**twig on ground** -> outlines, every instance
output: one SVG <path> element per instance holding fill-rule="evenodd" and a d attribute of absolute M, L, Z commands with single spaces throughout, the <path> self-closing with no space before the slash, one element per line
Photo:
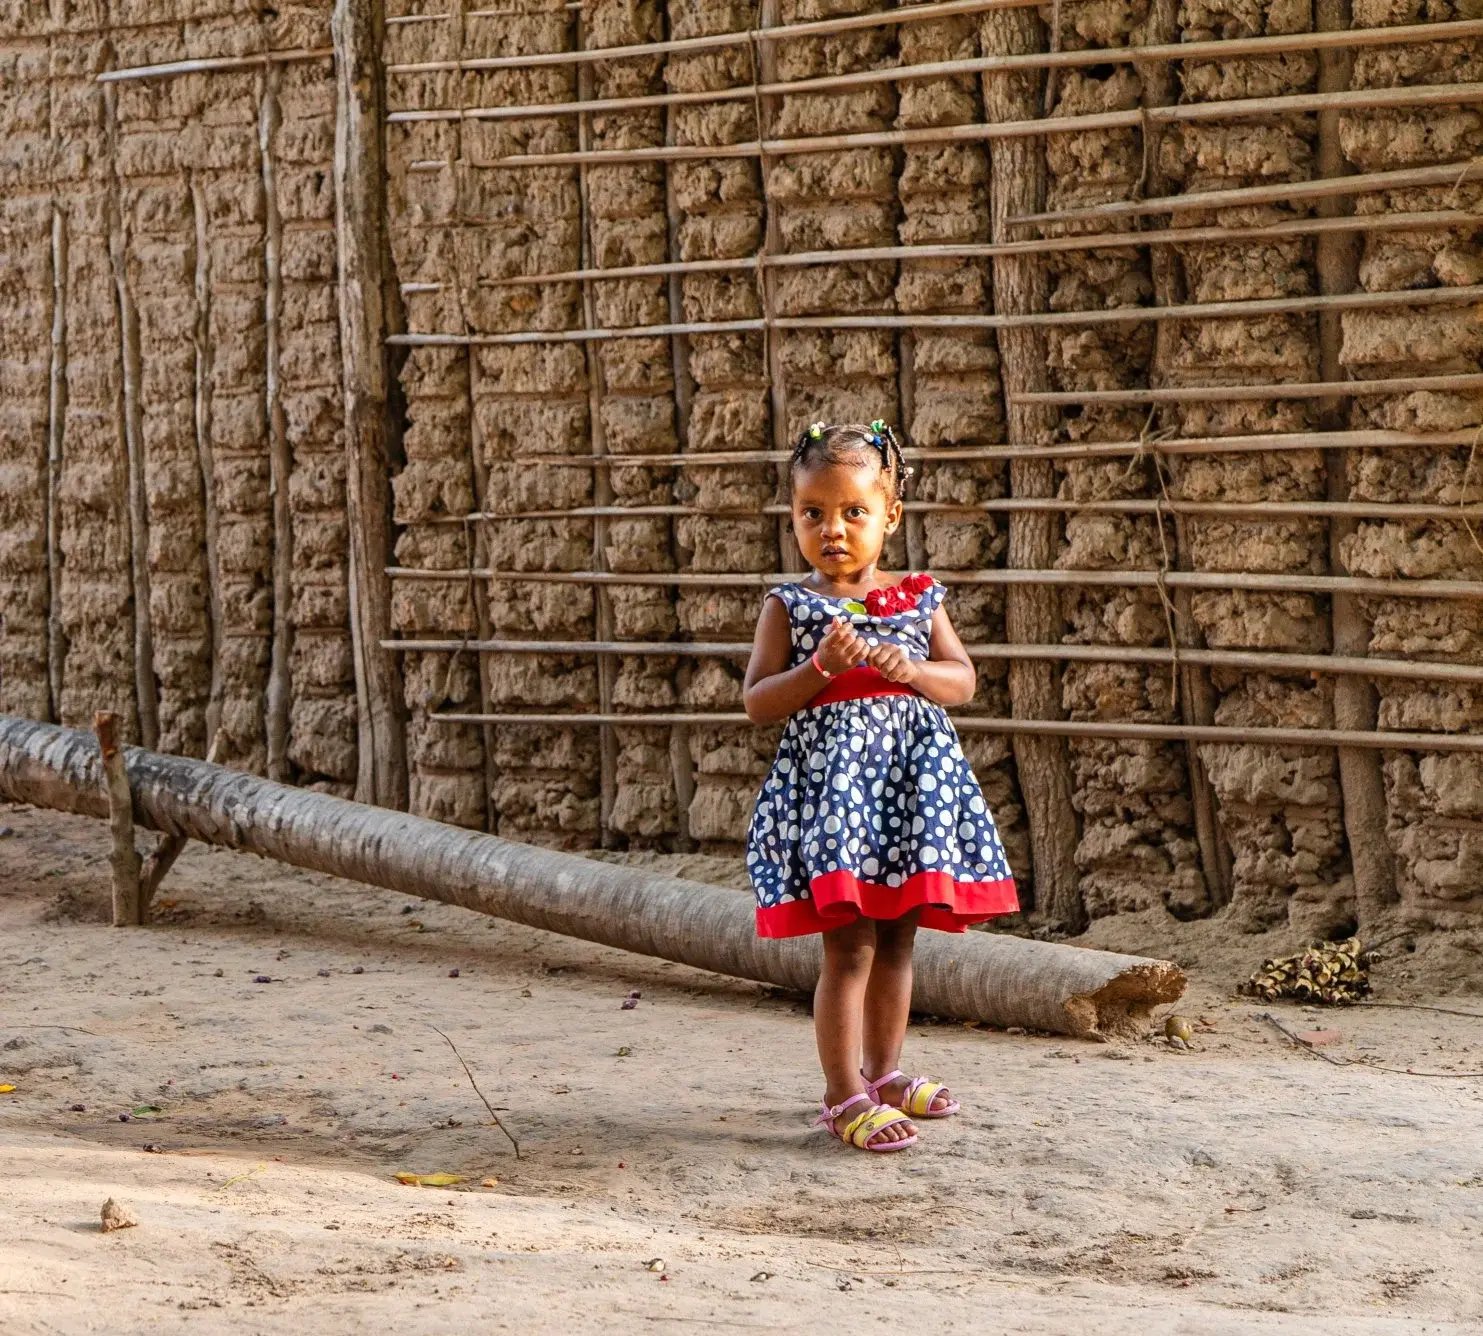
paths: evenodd
<path fill-rule="evenodd" d="M 521 1155 L 519 1142 L 499 1118 L 494 1108 L 480 1090 L 472 1073 L 456 1046 L 448 1035 L 436 1026 L 428 1022 L 429 1027 L 442 1037 L 453 1052 L 465 1072 L 474 1091 L 486 1108 L 493 1123 L 510 1140 L 518 1161 Z"/>
<path fill-rule="evenodd" d="M 216 1190 L 220 1191 L 249 1178 L 267 1168 L 267 1162 L 261 1162 L 249 1170 L 226 1180 L 216 1186 Z"/>
<path fill-rule="evenodd" d="M 19 1024 L 7 1023 L 0 1028 L 9 1029 L 55 1029 L 69 1032 L 86 1034 L 92 1037 L 105 1037 L 86 1029 L 62 1025 L 48 1024 Z"/>
<path fill-rule="evenodd" d="M 1335 1066 L 1356 1066 L 1363 1069 L 1412 1076 L 1445 1079 L 1483 1079 L 1483 1071 L 1469 1072 L 1439 1072 L 1397 1068 L 1355 1059 L 1337 1057 L 1324 1052 L 1285 1025 L 1269 1012 L 1257 1013 L 1257 1018 L 1266 1022 L 1303 1050 Z"/>
<path fill-rule="evenodd" d="M 1366 1001 L 1354 1005 L 1360 1008 L 1379 1008 L 1402 1009 L 1425 1011 L 1483 1020 L 1483 1012 L 1466 1011 L 1426 1004 L 1400 1002 Z"/>

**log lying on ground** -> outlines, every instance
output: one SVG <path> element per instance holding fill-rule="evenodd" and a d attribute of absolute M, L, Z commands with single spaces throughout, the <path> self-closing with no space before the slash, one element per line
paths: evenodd
<path fill-rule="evenodd" d="M 819 945 L 815 938 L 772 941 L 756 938 L 750 895 L 527 845 L 260 779 L 203 762 L 128 747 L 124 752 L 136 823 L 167 834 L 254 853 L 285 863 L 463 907 L 530 926 L 711 971 L 797 990 L 812 989 L 818 973 Z M 1165 962 L 984 933 L 955 936 L 927 933 L 918 940 L 913 1007 L 928 1014 L 1091 1037 L 1135 1032 L 1154 1006 L 1177 999 L 1186 984 L 1181 970 Z M 86 733 L 0 716 L 0 799 L 95 817 L 107 817 L 108 806 L 96 740 Z"/>

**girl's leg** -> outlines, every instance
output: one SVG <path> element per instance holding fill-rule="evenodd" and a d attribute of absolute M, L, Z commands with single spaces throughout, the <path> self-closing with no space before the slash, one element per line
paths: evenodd
<path fill-rule="evenodd" d="M 877 921 L 874 957 L 865 993 L 863 1037 L 864 1070 L 873 1079 L 898 1068 L 908 1019 L 913 976 L 912 963 L 914 940 L 917 929 L 917 912 L 912 912 L 896 920 Z M 905 1081 L 881 1087 L 878 1093 L 882 1102 L 893 1103 L 899 1101 L 905 1090 Z M 934 1110 L 948 1107 L 950 1100 L 946 1094 L 940 1094 L 931 1102 Z"/>
<path fill-rule="evenodd" d="M 863 1010 L 875 956 L 876 922 L 861 917 L 853 923 L 823 933 L 823 966 L 815 994 L 814 1013 L 817 1047 L 826 1082 L 825 1100 L 830 1108 L 865 1090 L 860 1070 Z M 884 1130 L 880 1140 L 901 1140 L 915 1131 L 909 1123 L 898 1123 Z M 836 1128 L 857 1116 L 862 1106 L 856 1106 L 837 1120 Z"/>

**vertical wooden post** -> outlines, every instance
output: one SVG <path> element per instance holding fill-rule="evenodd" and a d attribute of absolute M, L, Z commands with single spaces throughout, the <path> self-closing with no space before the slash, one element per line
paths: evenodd
<path fill-rule="evenodd" d="M 119 173 L 117 102 L 116 84 L 104 85 L 104 102 L 111 169 L 108 202 L 110 255 L 115 283 L 120 344 L 121 428 L 123 451 L 127 465 L 129 531 L 134 635 L 134 680 L 139 731 L 144 745 L 153 749 L 158 739 L 158 704 L 153 660 L 144 446 L 140 396 L 141 362 L 138 320 L 127 273 L 128 234 Z"/>
<path fill-rule="evenodd" d="M 112 874 L 113 926 L 137 926 L 143 923 L 143 904 L 140 893 L 140 860 L 135 846 L 131 794 L 122 753 L 119 746 L 117 717 L 113 712 L 99 711 L 94 715 L 94 730 L 99 743 L 109 809 L 109 824 L 112 843 L 110 862 Z"/>
<path fill-rule="evenodd" d="M 675 785 L 677 806 L 677 838 L 681 849 L 688 851 L 696 847 L 689 826 L 689 814 L 696 790 L 695 766 L 690 746 L 690 729 L 683 724 L 670 729 L 669 749 L 671 769 Z M 673 372 L 677 450 L 682 453 L 689 449 L 689 424 L 694 385 L 689 366 L 690 340 L 685 334 L 676 334 L 670 341 Z M 677 261 L 681 259 L 680 230 L 683 219 L 676 195 L 674 164 L 665 166 L 668 257 Z M 683 277 L 678 273 L 670 273 L 667 283 L 667 295 L 671 324 L 684 324 Z M 677 143 L 675 107 L 666 107 L 666 146 Z M 667 39 L 673 36 L 670 11 L 666 5 L 664 12 Z M 681 671 L 694 672 L 693 663 Z"/>
<path fill-rule="evenodd" d="M 62 619 L 60 528 L 60 494 L 67 397 L 66 305 L 68 258 L 67 216 L 54 204 L 52 224 L 52 270 L 53 290 L 46 482 L 46 541 L 48 580 L 47 655 L 51 720 L 60 724 L 66 639 Z"/>
<path fill-rule="evenodd" d="M 293 528 L 289 489 L 293 462 L 282 402 L 279 360 L 282 293 L 282 223 L 277 199 L 274 142 L 279 120 L 278 96 L 280 73 L 278 65 L 270 60 L 259 81 L 259 142 L 264 211 L 264 257 L 265 417 L 268 446 L 272 519 L 272 579 L 273 595 L 271 655 L 266 696 L 267 777 L 281 783 L 288 779 L 289 698 L 291 694 Z"/>
<path fill-rule="evenodd" d="M 618 741 L 613 724 L 599 726 L 600 791 L 599 796 L 599 840 L 604 849 L 617 846 L 610 824 L 617 791 Z M 590 341 L 585 344 L 589 397 L 589 432 L 592 454 L 601 457 L 607 453 L 602 414 L 605 380 L 601 346 Z M 595 265 L 588 167 L 578 165 L 580 213 L 580 267 L 586 270 Z M 597 660 L 599 711 L 603 716 L 612 716 L 619 661 L 612 655 L 601 655 Z M 609 586 L 600 583 L 594 591 L 596 637 L 600 640 L 613 640 L 615 623 Z M 608 570 L 606 543 L 608 531 L 608 517 L 600 515 L 593 520 L 593 570 Z M 601 507 L 612 506 L 614 499 L 610 469 L 598 466 L 593 473 L 595 504 Z M 590 330 L 598 327 L 593 282 L 583 279 L 581 286 L 584 325 Z M 581 61 L 576 70 L 578 101 L 585 102 L 592 100 L 592 64 Z M 589 120 L 586 113 L 577 113 L 578 149 L 584 153 L 592 147 Z M 586 41 L 584 13 L 578 8 L 575 19 L 576 50 L 583 50 Z"/>
<path fill-rule="evenodd" d="M 1340 746 L 1337 755 L 1344 824 L 1355 885 L 1356 913 L 1361 929 L 1371 924 L 1397 899 L 1393 853 L 1387 836 L 1382 754 L 1373 749 Z M 1349 293 L 1357 288 L 1358 240 L 1354 234 L 1322 233 L 1315 240 L 1315 262 L 1321 293 Z M 1371 679 L 1347 674 L 1333 678 L 1334 727 L 1344 730 L 1374 730 L 1378 715 L 1377 693 Z M 1334 593 L 1331 597 L 1332 653 L 1361 658 L 1369 653 L 1370 627 L 1354 594 Z M 1348 168 L 1339 140 L 1339 111 L 1329 110 L 1318 112 L 1318 175 L 1327 179 L 1347 174 Z M 1342 316 L 1323 311 L 1318 315 L 1320 381 L 1341 381 Z M 1343 91 L 1349 86 L 1353 54 L 1340 49 L 1319 52 L 1319 92 Z M 1315 0 L 1315 27 L 1321 31 L 1347 30 L 1351 25 L 1351 0 Z M 1325 451 L 1326 493 L 1329 501 L 1349 498 L 1345 450 Z M 1329 524 L 1330 568 L 1336 574 L 1347 574 L 1341 553 L 1344 539 L 1356 530 L 1358 521 L 1335 517 Z M 1320 401 L 1320 430 L 1341 430 L 1348 426 L 1347 398 L 1337 397 Z M 1341 216 L 1352 209 L 1351 198 L 1317 201 L 1318 216 Z"/>
<path fill-rule="evenodd" d="M 1229 903 L 1232 895 L 1232 854 L 1219 824 L 1217 799 L 1197 743 L 1186 742 L 1185 753 L 1194 827 L 1208 899 L 1212 909 Z M 1208 669 L 1198 666 L 1181 667 L 1178 678 L 1180 716 L 1184 724 L 1208 726 L 1214 723 L 1215 697 Z M 1174 246 L 1149 246 L 1151 279 L 1156 303 L 1175 306 L 1184 300 L 1183 283 Z M 1178 99 L 1173 62 L 1157 61 L 1138 64 L 1145 107 L 1172 105 Z M 1193 616 L 1191 590 L 1179 587 L 1171 592 L 1176 647 L 1202 648 L 1203 638 Z M 1158 163 L 1162 126 L 1144 123 L 1144 194 L 1166 196 L 1171 188 Z M 1178 42 L 1178 0 L 1153 0 L 1144 33 L 1150 45 Z M 1170 364 L 1179 323 L 1165 319 L 1156 325 L 1150 386 L 1161 382 L 1164 367 Z M 1175 569 L 1186 570 L 1190 568 L 1189 545 L 1183 516 L 1172 516 Z M 1167 216 L 1148 220 L 1153 227 L 1168 227 L 1171 221 Z M 1163 461 L 1155 456 L 1155 466 L 1162 476 Z"/>
<path fill-rule="evenodd" d="M 391 634 L 391 583 L 385 572 L 391 557 L 390 451 L 395 432 L 389 406 L 390 370 L 386 347 L 387 293 L 390 270 L 385 214 L 384 93 L 381 70 L 383 11 L 379 0 L 336 0 L 331 21 L 336 60 L 337 102 L 334 170 L 338 256 L 339 330 L 342 356 L 347 482 L 350 617 L 358 706 L 358 800 L 388 807 L 406 807 L 408 790 L 404 706 L 400 669 L 394 654 L 380 647 Z"/>
<path fill-rule="evenodd" d="M 212 754 L 221 720 L 224 684 L 222 666 L 223 624 L 219 578 L 219 530 L 212 436 L 212 347 L 210 329 L 212 299 L 206 193 L 198 172 L 191 172 L 190 187 L 194 228 L 194 291 L 197 311 L 194 332 L 194 421 L 197 456 L 201 480 L 211 642 L 211 675 L 205 715 L 207 755 Z"/>
<path fill-rule="evenodd" d="M 1076 931 L 1087 922 L 1075 863 L 1078 829 L 1065 739 L 1016 735 L 1012 744 L 1027 815 L 1034 875 L 1035 908 L 1049 924 L 1061 930 Z M 990 207 L 992 241 L 1010 240 L 1007 218 L 1040 210 L 1045 193 L 1044 145 L 1037 138 L 998 141 L 991 154 Z M 1015 643 L 1059 643 L 1064 633 L 1059 591 L 1050 586 L 1010 585 L 1006 591 L 1006 633 Z M 1047 310 L 1048 284 L 1044 267 L 1035 257 L 1001 256 L 993 260 L 994 305 L 997 314 L 1031 314 Z M 1047 342 L 1041 329 L 1000 330 L 1001 381 L 1006 395 L 1049 390 Z M 1050 720 L 1063 717 L 1058 666 L 1048 662 L 1016 660 L 1009 664 L 1008 683 L 1014 718 Z M 1039 116 L 1041 75 L 1035 72 L 987 73 L 982 84 L 986 122 L 1031 120 Z M 1056 562 L 1060 519 L 1055 514 L 1015 512 L 1009 519 L 1009 567 L 1049 570 Z M 989 12 L 981 23 L 982 50 L 985 55 L 1033 53 L 1044 49 L 1042 23 L 1030 10 Z M 1028 446 L 1051 443 L 1056 419 L 1053 409 L 1008 403 L 1005 409 L 1011 442 Z M 1016 497 L 1054 497 L 1057 485 L 1052 461 L 1028 457 L 1010 462 L 1011 494 Z"/>

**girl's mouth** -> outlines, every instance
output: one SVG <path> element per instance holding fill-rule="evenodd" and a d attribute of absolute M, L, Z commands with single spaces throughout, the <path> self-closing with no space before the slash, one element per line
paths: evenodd
<path fill-rule="evenodd" d="M 847 555 L 846 551 L 843 547 L 832 545 L 821 548 L 821 556 L 826 557 L 842 557 Z"/>

